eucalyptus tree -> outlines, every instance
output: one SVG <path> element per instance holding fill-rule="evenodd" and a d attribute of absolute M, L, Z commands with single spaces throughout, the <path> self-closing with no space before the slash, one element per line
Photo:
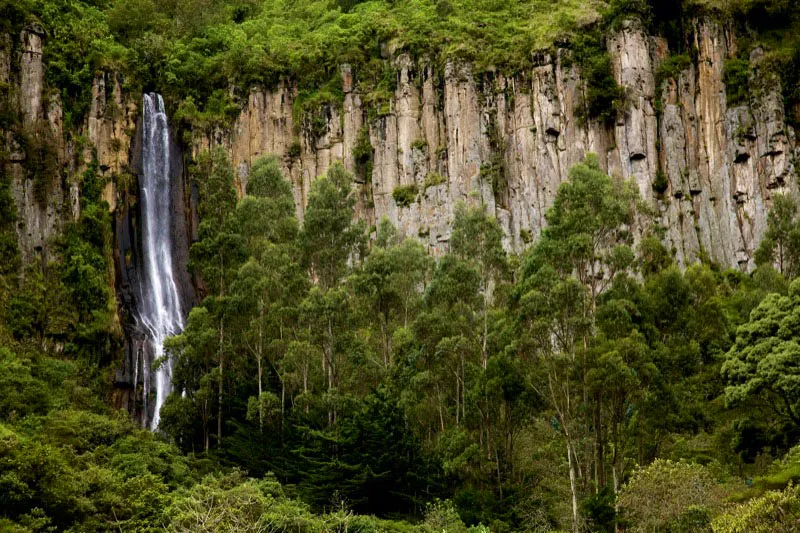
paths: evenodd
<path fill-rule="evenodd" d="M 480 282 L 482 330 L 481 339 L 481 366 L 486 371 L 488 359 L 488 336 L 490 307 L 494 304 L 495 289 L 508 269 L 507 257 L 502 244 L 503 232 L 496 219 L 487 215 L 484 206 L 469 208 L 460 203 L 456 208 L 450 245 L 452 254 L 474 265 L 480 276 Z"/>
<path fill-rule="evenodd" d="M 583 457 L 579 446 L 593 429 L 595 480 L 602 462 L 602 421 L 598 395 L 592 407 L 587 377 L 589 341 L 593 334 L 598 298 L 611 284 L 617 275 L 632 268 L 634 256 L 629 244 L 631 240 L 630 228 L 634 221 L 637 194 L 630 183 L 612 179 L 600 169 L 596 157 L 588 156 L 585 161 L 570 169 L 569 180 L 560 186 L 553 204 L 546 216 L 548 224 L 536 244 L 525 257 L 516 294 L 523 346 L 531 355 L 541 375 L 536 389 L 552 410 L 565 443 L 572 500 L 573 531 L 578 529 L 580 479 L 588 480 L 591 462 Z"/>
<path fill-rule="evenodd" d="M 298 244 L 301 254 L 301 261 L 314 285 L 301 305 L 301 312 L 311 331 L 311 341 L 320 348 L 323 375 L 327 385 L 329 395 L 335 395 L 342 368 L 339 360 L 343 349 L 340 336 L 350 325 L 347 318 L 352 296 L 343 284 L 350 272 L 351 266 L 365 254 L 365 230 L 362 223 L 354 221 L 355 194 L 352 187 L 353 177 L 341 164 L 337 163 L 330 167 L 326 175 L 318 177 L 313 183 L 301 230 L 298 236 Z M 332 403 L 328 415 L 329 425 L 336 421 L 336 408 Z"/>
<path fill-rule="evenodd" d="M 242 324 L 240 340 L 244 349 L 255 358 L 257 373 L 257 396 L 251 399 L 257 406 L 259 428 L 263 428 L 266 404 L 272 397 L 272 391 L 264 391 L 264 367 L 266 361 L 268 371 L 280 378 L 277 361 L 285 352 L 292 328 L 296 326 L 296 310 L 300 299 L 307 289 L 307 281 L 298 265 L 299 253 L 296 244 L 298 225 L 295 215 L 291 186 L 283 176 L 275 158 L 263 158 L 256 161 L 252 167 L 246 189 L 247 195 L 239 201 L 235 215 L 238 229 L 246 243 L 249 259 L 239 270 L 231 290 Z M 280 405 L 282 415 L 285 407 L 285 386 L 281 383 Z"/>

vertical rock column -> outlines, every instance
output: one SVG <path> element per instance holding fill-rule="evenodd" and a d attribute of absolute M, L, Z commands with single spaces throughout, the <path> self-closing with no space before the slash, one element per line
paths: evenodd
<path fill-rule="evenodd" d="M 657 135 L 657 119 L 653 104 L 655 97 L 655 63 L 651 55 L 650 39 L 645 33 L 639 22 L 630 21 L 625 23 L 622 30 L 611 37 L 608 42 L 608 47 L 611 53 L 615 78 L 625 92 L 626 107 L 617 120 L 615 131 L 623 177 L 634 181 L 642 198 L 649 199 L 652 195 L 652 180 L 656 174 L 658 162 L 656 149 Z"/>
<path fill-rule="evenodd" d="M 52 240 L 59 232 L 61 225 L 61 208 L 63 201 L 60 175 L 62 162 L 58 156 L 63 154 L 63 140 L 60 129 L 60 112 L 53 107 L 48 114 L 55 124 L 45 121 L 43 105 L 44 96 L 43 29 L 37 25 L 28 25 L 20 34 L 21 50 L 19 68 L 19 83 L 17 95 L 17 104 L 22 121 L 21 134 L 25 136 L 28 147 L 35 146 L 45 153 L 45 168 L 31 168 L 31 165 L 41 163 L 32 161 L 27 157 L 26 150 L 12 142 L 11 170 L 13 195 L 17 209 L 19 246 L 23 265 L 29 265 L 39 262 L 43 267 L 51 258 L 51 252 L 48 247 Z M 46 190 L 35 193 L 36 179 L 45 181 Z"/>

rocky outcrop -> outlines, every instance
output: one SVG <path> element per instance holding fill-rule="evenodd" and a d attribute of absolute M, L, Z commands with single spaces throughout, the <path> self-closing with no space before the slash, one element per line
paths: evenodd
<path fill-rule="evenodd" d="M 413 58 L 401 52 L 388 58 L 397 75 L 394 91 L 378 110 L 365 104 L 356 68 L 341 65 L 343 101 L 314 109 L 312 115 L 299 118 L 294 112 L 299 90 L 290 78 L 269 89 L 254 86 L 242 103 L 242 111 L 230 127 L 171 133 L 186 143 L 183 151 L 173 146 L 175 211 L 176 257 L 185 264 L 190 243 L 197 235 L 196 193 L 186 179 L 183 161 L 203 150 L 219 146 L 231 153 L 239 195 L 244 193 L 252 163 L 261 156 L 277 155 L 292 183 L 297 214 L 301 221 L 314 179 L 339 160 L 356 175 L 357 216 L 373 227 L 385 216 L 405 235 L 420 238 L 434 255 L 447 250 L 456 204 L 484 205 L 501 222 L 507 249 L 520 253 L 540 234 L 560 184 L 568 179 L 569 169 L 592 152 L 610 174 L 632 181 L 654 214 L 659 233 L 682 266 L 704 255 L 725 265 L 750 270 L 775 192 L 799 193 L 794 164 L 797 146 L 794 130 L 787 125 L 780 79 L 762 66 L 763 53 L 757 49 L 750 56 L 752 71 L 748 102 L 729 108 L 723 74 L 726 61 L 736 53 L 735 35 L 714 19 L 696 19 L 689 30 L 694 58 L 685 69 L 659 81 L 659 67 L 672 53 L 664 39 L 648 35 L 637 22 L 628 22 L 606 40 L 614 76 L 626 95 L 612 124 L 585 119 L 583 111 L 587 86 L 567 47 L 532 54 L 532 67 L 511 77 L 498 72 L 474 73 L 468 65 L 450 62 L 442 68 L 426 58 Z M 115 215 L 114 276 L 126 349 L 117 373 L 114 401 L 146 422 L 148 416 L 142 404 L 142 337 L 136 329 L 137 265 L 141 256 L 137 185 L 140 94 L 125 93 L 120 75 L 97 72 L 92 84 L 90 110 L 79 131 L 66 131 L 58 89 L 45 87 L 44 30 L 31 24 L 18 35 L 0 35 L 0 111 L 11 111 L 16 120 L 0 134 L 0 162 L 11 181 L 17 212 L 17 230 L 23 266 L 45 265 L 56 257 L 54 241 L 67 223 L 80 217 L 82 174 L 92 166 L 106 181 L 103 198 Z M 195 298 L 188 273 L 179 280 L 186 299 Z M 394 193 L 400 187 L 417 195 L 399 204 Z"/>
<path fill-rule="evenodd" d="M 58 235 L 62 226 L 61 210 L 64 202 L 64 189 L 60 185 L 63 148 L 60 104 L 57 98 L 50 99 L 45 109 L 43 49 L 44 30 L 37 25 L 29 25 L 23 29 L 19 37 L 17 55 L 11 39 L 6 39 L 7 60 L 1 61 L 9 86 L 9 105 L 18 111 L 18 124 L 16 130 L 6 132 L 6 144 L 10 152 L 8 172 L 12 182 L 12 192 L 17 209 L 17 228 L 20 252 L 23 264 L 46 264 L 52 256 L 51 246 L 53 238 Z M 49 182 L 47 187 L 42 187 L 42 181 Z M 15 54 L 18 61 L 14 64 Z"/>

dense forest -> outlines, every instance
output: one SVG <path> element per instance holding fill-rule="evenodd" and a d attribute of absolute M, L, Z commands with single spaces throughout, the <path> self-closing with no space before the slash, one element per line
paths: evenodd
<path fill-rule="evenodd" d="M 124 342 L 115 291 L 113 217 L 102 196 L 103 178 L 94 164 L 80 176 L 80 214 L 54 243 L 58 258 L 48 264 L 23 265 L 17 248 L 16 211 L 4 154 L 0 153 L 0 454 L 0 529 L 4 531 L 415 531 L 426 532 L 599 531 L 741 532 L 797 531 L 800 513 L 800 234 L 800 210 L 794 194 L 775 192 L 753 272 L 721 267 L 709 258 L 683 266 L 662 243 L 662 231 L 634 184 L 606 173 L 593 155 L 571 168 L 546 215 L 547 226 L 522 255 L 508 252 L 499 222 L 479 203 L 457 205 L 447 252 L 432 256 L 418 239 L 402 236 L 387 218 L 370 227 L 356 217 L 355 176 L 338 163 L 313 181 L 302 221 L 297 217 L 291 185 L 276 157 L 266 156 L 254 163 L 241 198 L 228 152 L 213 148 L 186 159 L 188 178 L 197 191 L 199 228 L 188 262 L 199 295 L 181 333 L 165 340 L 165 352 L 173 363 L 172 392 L 162 408 L 157 432 L 140 428 L 126 411 L 109 407 Z M 210 127 L 230 121 L 238 109 L 237 90 L 295 75 L 300 91 L 294 110 L 308 128 L 319 105 L 341 99 L 341 63 L 361 68 L 365 99 L 379 107 L 395 80 L 380 60 L 386 46 L 403 47 L 418 55 L 465 60 L 483 69 L 524 69 L 532 52 L 566 38 L 591 82 L 586 112 L 594 118 L 613 113 L 620 93 L 600 44 L 603 33 L 632 16 L 681 45 L 685 16 L 709 12 L 744 30 L 743 53 L 759 43 L 784 80 L 787 109 L 798 101 L 800 9 L 790 0 L 689 1 L 389 0 L 0 0 L 0 28 L 13 33 L 34 22 L 46 29 L 47 84 L 60 88 L 66 123 L 79 124 L 88 110 L 92 77 L 99 68 L 123 72 L 127 91 L 159 91 L 179 126 Z M 742 64 L 734 58 L 726 68 L 730 98 L 740 98 Z M 45 143 L 25 146 L 44 177 L 52 156 Z M 13 131 L 18 119 L 2 99 L 0 129 Z M 662 66 L 664 73 L 692 56 L 688 48 Z M 366 154 L 353 154 L 364 172 L 372 162 Z"/>

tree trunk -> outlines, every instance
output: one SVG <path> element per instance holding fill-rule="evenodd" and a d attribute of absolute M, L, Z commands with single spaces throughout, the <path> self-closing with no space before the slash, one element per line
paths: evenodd
<path fill-rule="evenodd" d="M 488 339 L 488 299 L 485 298 L 484 302 L 483 317 L 483 328 L 482 351 L 482 367 L 484 371 L 487 369 L 488 359 L 487 345 Z"/>
<path fill-rule="evenodd" d="M 218 437 L 217 447 L 221 446 L 222 432 L 223 408 L 223 387 L 224 365 L 223 345 L 224 339 L 224 326 L 222 320 L 220 323 L 219 348 L 219 371 L 218 394 L 218 408 L 217 431 L 217 439 Z"/>
<path fill-rule="evenodd" d="M 332 391 L 335 386 L 335 377 L 334 379 L 335 367 L 333 357 L 334 357 L 332 325 L 330 317 L 327 322 L 327 337 L 325 341 L 325 347 L 324 351 L 327 359 L 328 373 L 328 392 Z M 336 421 L 336 411 L 335 407 L 330 407 L 328 415 L 329 422 L 329 426 L 333 425 Z"/>
<path fill-rule="evenodd" d="M 578 501 L 576 467 L 575 463 L 577 458 L 574 453 L 572 445 L 568 435 L 566 436 L 567 448 L 569 471 L 572 506 L 572 529 L 573 533 L 577 533 L 579 530 L 578 513 Z"/>
<path fill-rule="evenodd" d="M 602 413 L 599 395 L 595 397 L 594 421 L 595 437 L 594 449 L 595 461 L 595 470 L 594 474 L 595 480 L 595 493 L 606 484 L 605 478 L 604 449 L 602 421 Z"/>
<path fill-rule="evenodd" d="M 258 394 L 259 416 L 259 431 L 263 432 L 264 415 L 263 411 L 262 394 L 262 376 L 263 372 L 262 367 L 262 359 L 260 355 L 257 359 L 258 367 Z"/>
<path fill-rule="evenodd" d="M 203 420 L 204 447 L 206 454 L 209 452 L 210 444 L 210 440 L 208 422 L 208 410 L 209 408 L 208 403 L 208 399 L 204 399 Z"/>
<path fill-rule="evenodd" d="M 258 345 L 257 361 L 258 369 L 258 395 L 259 417 L 259 431 L 263 432 L 264 415 L 263 411 L 262 394 L 262 388 L 263 370 L 262 366 L 263 350 L 263 329 L 264 307 L 263 302 L 260 302 L 259 311 L 258 338 L 259 336 Z"/>

